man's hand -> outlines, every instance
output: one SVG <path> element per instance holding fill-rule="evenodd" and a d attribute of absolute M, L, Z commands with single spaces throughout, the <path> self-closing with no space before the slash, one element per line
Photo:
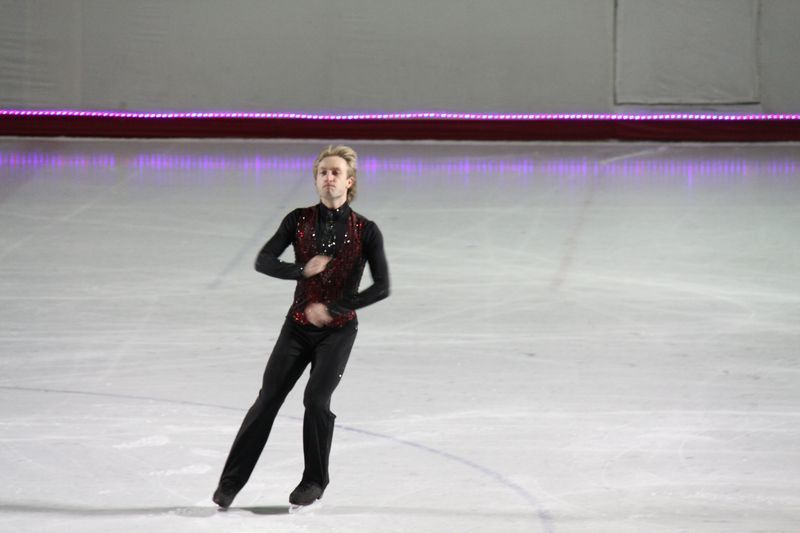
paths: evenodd
<path fill-rule="evenodd" d="M 305 315 L 308 321 L 315 326 L 322 327 L 330 323 L 333 319 L 325 305 L 321 303 L 311 303 L 305 309 Z"/>
<path fill-rule="evenodd" d="M 330 256 L 318 255 L 310 259 L 303 268 L 302 274 L 304 278 L 309 278 L 323 272 L 332 258 Z"/>

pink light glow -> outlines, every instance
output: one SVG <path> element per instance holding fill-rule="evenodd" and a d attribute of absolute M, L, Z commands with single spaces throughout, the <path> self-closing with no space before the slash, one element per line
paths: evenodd
<path fill-rule="evenodd" d="M 471 120 L 494 121 L 673 121 L 678 120 L 689 121 L 800 121 L 800 114 L 703 114 L 681 113 L 653 114 L 502 114 L 482 113 L 415 112 L 382 114 L 316 114 L 312 113 L 268 112 L 130 112 L 99 110 L 32 110 L 0 109 L 0 117 L 58 117 L 136 119 L 244 119 L 263 120 L 360 121 L 417 120 L 441 120 L 452 121 Z"/>

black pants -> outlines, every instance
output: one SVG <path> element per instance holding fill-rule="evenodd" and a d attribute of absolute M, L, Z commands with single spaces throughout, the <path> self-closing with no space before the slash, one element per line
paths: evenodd
<path fill-rule="evenodd" d="M 280 407 L 308 364 L 312 367 L 304 395 L 303 441 L 305 466 L 302 480 L 318 484 L 324 489 L 329 483 L 328 466 L 335 416 L 330 410 L 331 397 L 343 375 L 357 332 L 357 320 L 352 321 L 340 328 L 319 328 L 298 325 L 288 318 L 282 328 L 278 339 L 264 371 L 262 387 L 255 402 L 249 410 L 234 441 L 219 482 L 230 484 L 238 488 L 243 487 L 248 480 L 266 443 Z"/>

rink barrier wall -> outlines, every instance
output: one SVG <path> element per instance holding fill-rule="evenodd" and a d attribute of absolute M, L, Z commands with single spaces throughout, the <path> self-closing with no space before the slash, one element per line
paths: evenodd
<path fill-rule="evenodd" d="M 328 139 L 488 141 L 598 141 L 602 140 L 696 142 L 771 142 L 800 141 L 800 115 L 642 114 L 528 114 L 412 113 L 336 115 L 331 114 L 279 113 L 150 112 L 52 110 L 0 110 L 0 136 L 147 138 L 305 138 Z"/>

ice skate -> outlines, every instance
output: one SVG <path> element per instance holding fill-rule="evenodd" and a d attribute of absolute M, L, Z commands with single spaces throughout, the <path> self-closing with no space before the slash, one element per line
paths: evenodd
<path fill-rule="evenodd" d="M 238 488 L 229 483 L 221 482 L 215 491 L 212 498 L 213 502 L 217 504 L 220 510 L 227 510 L 230 506 L 238 492 Z"/>
<path fill-rule="evenodd" d="M 289 497 L 290 505 L 289 513 L 296 513 L 306 511 L 319 506 L 319 502 L 324 492 L 322 488 L 316 484 L 308 482 L 301 482 L 292 492 Z"/>

